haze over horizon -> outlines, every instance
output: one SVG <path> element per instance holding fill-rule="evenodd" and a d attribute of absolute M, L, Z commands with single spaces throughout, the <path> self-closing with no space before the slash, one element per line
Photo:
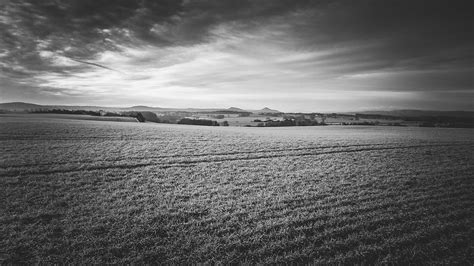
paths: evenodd
<path fill-rule="evenodd" d="M 185 0 L 135 1 L 122 0 L 18 1 L 0 2 L 0 102 L 27 102 L 52 105 L 149 106 L 187 108 L 218 108 L 234 106 L 245 109 L 260 109 L 266 106 L 286 112 L 320 112 L 392 109 L 457 110 L 474 111 L 474 73 L 473 58 L 474 36 L 473 1 L 378 1 L 374 0 L 354 1 L 335 0 L 313 1 L 300 0 L 250 1 L 213 0 L 189 1 Z"/>

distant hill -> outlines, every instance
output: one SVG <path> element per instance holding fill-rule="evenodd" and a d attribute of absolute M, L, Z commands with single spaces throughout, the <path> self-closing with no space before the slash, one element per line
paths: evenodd
<path fill-rule="evenodd" d="M 231 107 L 225 110 L 231 111 L 240 112 L 246 112 L 248 111 L 240 108 L 235 107 Z"/>
<path fill-rule="evenodd" d="M 30 103 L 18 102 L 11 102 L 9 103 L 0 103 L 0 109 L 4 110 L 17 111 L 22 111 L 36 109 L 41 108 L 44 106 Z"/>
<path fill-rule="evenodd" d="M 135 111 L 150 111 L 161 110 L 164 108 L 157 107 L 141 106 L 133 106 L 131 107 L 125 109 L 127 109 Z"/>
<path fill-rule="evenodd" d="M 231 107 L 226 109 L 218 108 L 171 108 L 153 107 L 140 105 L 136 106 L 128 107 L 112 107 L 90 106 L 83 106 L 61 105 L 41 105 L 29 103 L 19 102 L 13 102 L 9 103 L 0 103 L 0 110 L 4 110 L 16 112 L 21 111 L 31 111 L 40 109 L 47 110 L 55 109 L 74 110 L 86 110 L 97 111 L 101 110 L 108 111 L 150 111 L 161 112 L 165 111 L 172 112 L 218 112 L 247 113 L 281 113 L 280 111 L 268 108 L 268 107 L 258 110 L 246 110 L 241 108 L 235 107 Z"/>
<path fill-rule="evenodd" d="M 258 110 L 254 110 L 251 112 L 256 113 L 282 113 L 282 112 L 277 110 L 268 108 L 269 107 L 265 107 L 262 109 Z"/>
<path fill-rule="evenodd" d="M 101 110 L 108 111 L 150 111 L 161 112 L 165 111 L 170 112 L 217 112 L 221 111 L 226 112 L 233 112 L 237 113 L 252 112 L 236 107 L 231 107 L 226 109 L 218 108 L 170 108 L 154 107 L 139 105 L 140 106 L 124 107 L 82 106 L 62 105 L 41 105 L 29 103 L 19 102 L 11 102 L 9 103 L 0 103 L 0 110 L 12 111 L 13 112 L 18 112 L 35 111 L 39 109 L 44 110 L 60 109 L 69 110 L 80 110 L 97 111 Z M 271 111 L 273 110 L 267 109 Z"/>
<path fill-rule="evenodd" d="M 247 110 L 242 109 L 237 107 L 229 107 L 231 108 L 223 109 L 219 109 L 209 110 L 209 112 L 213 113 L 217 113 L 234 114 L 239 114 L 246 113 L 250 114 L 251 112 Z"/>

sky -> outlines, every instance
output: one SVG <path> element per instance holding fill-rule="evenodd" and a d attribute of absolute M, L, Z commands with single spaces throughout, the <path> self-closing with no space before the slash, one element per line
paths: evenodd
<path fill-rule="evenodd" d="M 144 105 L 162 107 L 226 108 L 233 106 L 248 109 L 272 108 L 287 112 L 323 112 L 406 109 L 439 110 L 474 110 L 474 1 L 404 0 L 151 0 L 0 0 L 0 102 L 18 101 L 45 104 L 120 106 Z"/>

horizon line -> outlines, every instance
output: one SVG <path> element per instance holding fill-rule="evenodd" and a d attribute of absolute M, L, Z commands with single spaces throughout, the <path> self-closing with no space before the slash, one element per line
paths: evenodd
<path fill-rule="evenodd" d="M 117 108 L 127 108 L 142 107 L 162 109 L 200 109 L 227 110 L 231 108 L 236 108 L 240 109 L 244 111 L 258 111 L 267 108 L 271 110 L 280 112 L 281 113 L 346 113 L 369 112 L 380 111 L 384 112 L 405 111 L 413 111 L 436 112 L 474 112 L 474 110 L 455 110 L 425 109 L 399 109 L 395 108 L 379 109 L 381 108 L 368 109 L 364 108 L 364 110 L 354 111 L 313 111 L 309 112 L 299 111 L 283 111 L 265 106 L 260 109 L 247 109 L 234 106 L 226 107 L 163 107 L 143 105 L 122 106 L 102 105 L 94 105 L 72 104 L 41 104 L 29 102 L 15 101 L 10 102 L 0 102 L 0 104 L 10 104 L 17 103 L 26 104 L 30 104 L 42 106 L 48 106 L 83 107 L 94 107 Z"/>

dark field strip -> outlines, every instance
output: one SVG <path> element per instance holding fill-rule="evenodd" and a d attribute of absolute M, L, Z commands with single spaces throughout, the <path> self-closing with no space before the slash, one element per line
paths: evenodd
<path fill-rule="evenodd" d="M 41 168 L 41 164 L 37 167 L 32 167 L 25 169 L 23 168 L 11 170 L 8 166 L 5 171 L 0 170 L 0 174 L 5 177 L 21 176 L 26 175 L 52 174 L 61 173 L 89 171 L 108 169 L 127 169 L 153 166 L 164 169 L 174 167 L 190 167 L 196 164 L 203 163 L 211 163 L 231 161 L 240 161 L 266 159 L 272 158 L 291 157 L 311 156 L 342 153 L 351 153 L 375 151 L 402 149 L 422 148 L 441 147 L 454 147 L 459 146 L 464 148 L 468 145 L 452 144 L 431 144 L 427 145 L 417 145 L 386 147 L 370 147 L 374 145 L 363 145 L 345 146 L 342 148 L 353 147 L 370 146 L 366 148 L 345 149 L 316 152 L 303 152 L 292 154 L 287 152 L 291 151 L 314 150 L 326 149 L 327 147 L 311 149 L 300 149 L 278 150 L 276 154 L 265 154 L 268 152 L 258 152 L 230 153 L 218 154 L 214 157 L 209 155 L 203 156 L 197 156 L 197 158 L 205 157 L 202 159 L 194 159 L 196 156 L 191 156 L 185 160 L 163 161 L 128 164 L 105 165 L 93 166 L 88 166 L 81 163 L 77 168 L 62 168 L 53 170 L 49 170 L 49 166 L 46 170 L 35 171 L 35 168 Z M 239 155 L 242 154 L 251 154 L 250 156 L 242 157 L 218 157 L 221 155 Z M 101 160 L 93 163 L 96 164 L 100 164 Z M 167 157 L 165 158 L 179 158 L 181 157 Z M 131 157 L 128 161 L 134 160 Z M 284 152 L 282 154 L 278 153 L 282 151 Z M 474 147 L 474 143 L 470 145 Z M 148 158 L 153 160 L 153 157 Z M 162 158 L 166 157 L 158 157 Z"/>
<path fill-rule="evenodd" d="M 229 220 L 222 220 L 206 221 L 206 224 L 213 225 L 220 224 L 221 226 L 207 227 L 201 223 L 193 228 L 200 228 L 203 234 L 208 233 L 215 234 L 221 237 L 228 236 L 237 241 L 248 238 L 255 240 L 252 236 L 259 236 L 260 242 L 277 243 L 274 248 L 265 247 L 266 252 L 256 252 L 254 259 L 246 257 L 252 261 L 263 254 L 274 259 L 271 254 L 282 254 L 286 252 L 292 252 L 292 249 L 299 250 L 303 247 L 312 247 L 312 252 L 305 260 L 311 261 L 310 257 L 330 257 L 342 251 L 351 253 L 353 248 L 359 248 L 360 243 L 367 243 L 376 244 L 385 252 L 381 254 L 389 253 L 390 249 L 410 248 L 420 243 L 420 239 L 424 238 L 428 244 L 431 238 L 458 230 L 462 231 L 468 228 L 467 226 L 473 217 L 472 207 L 474 202 L 470 192 L 473 188 L 472 181 L 470 187 L 453 187 L 453 189 L 462 189 L 456 193 L 446 192 L 446 186 L 437 186 L 438 190 L 428 191 L 435 194 L 431 196 L 426 195 L 394 201 L 387 195 L 386 199 L 388 203 L 362 208 L 341 208 L 337 206 L 331 206 L 327 209 L 337 211 L 325 216 L 317 212 L 314 219 L 303 219 L 297 223 L 287 223 L 283 217 L 291 217 L 290 213 L 281 213 L 282 220 L 280 220 L 278 227 L 265 225 L 261 227 L 255 226 L 254 222 L 258 222 L 259 215 L 254 216 L 255 221 L 245 219 L 239 222 L 231 219 L 237 214 L 228 214 Z M 240 248 L 246 250 L 258 249 L 261 244 L 249 244 L 241 243 Z M 242 235 L 237 234 L 243 228 L 257 228 Z M 291 241 L 288 234 L 302 237 L 296 243 Z M 175 230 L 183 226 L 193 226 L 193 221 L 186 224 L 177 223 Z M 353 262 L 353 257 L 349 256 L 343 259 L 348 262 Z M 222 231 L 222 224 L 230 223 L 234 226 L 228 226 Z M 333 239 L 341 239 L 338 244 L 331 245 Z M 415 231 L 428 226 L 432 226 L 423 232 Z M 232 250 L 239 250 L 239 245 L 228 248 Z M 289 262 L 287 257 L 275 260 Z M 433 226 L 432 218 L 438 221 L 438 225 Z M 264 210 L 270 213 L 277 213 L 277 210 Z M 298 213 L 300 209 L 291 209 L 291 212 Z M 227 253 L 223 250 L 215 252 L 215 254 Z M 390 242 L 386 244 L 383 232 Z M 404 206 L 403 212 L 399 211 L 400 206 Z M 267 216 L 265 220 L 268 225 L 268 219 L 273 219 Z M 393 233 L 400 234 L 394 239 Z M 362 257 L 362 261 L 367 261 L 367 257 Z M 299 257 L 296 261 L 303 259 L 306 257 Z M 346 239 L 353 237 L 352 242 Z M 461 225 L 451 222 L 458 221 Z M 333 258 L 326 261 L 334 262 Z M 310 216 L 312 211 L 305 215 Z M 374 197 L 373 202 L 378 202 Z M 398 214 L 389 213 L 394 211 Z M 376 255 L 380 256 L 380 251 Z"/>
<path fill-rule="evenodd" d="M 75 202 L 80 205 L 93 203 L 94 208 L 88 207 L 81 212 L 88 210 L 94 219 L 89 220 L 68 211 L 59 212 L 54 209 L 31 216 L 11 214 L 11 218 L 0 220 L 14 235 L 19 234 L 23 237 L 33 234 L 38 237 L 5 248 L 4 261 L 33 261 L 40 256 L 42 262 L 77 261 L 121 263 L 158 261 L 172 263 L 211 262 L 316 263 L 320 264 L 341 263 L 414 263 L 419 264 L 455 261 L 465 265 L 471 261 L 473 232 L 471 224 L 474 212 L 472 165 L 464 165 L 465 169 L 451 166 L 442 170 L 426 168 L 433 163 L 417 161 L 413 166 L 424 168 L 418 175 L 404 175 L 415 171 L 395 167 L 386 175 L 377 176 L 382 183 L 366 181 L 357 185 L 341 186 L 332 176 L 326 179 L 336 181 L 325 193 L 308 195 L 304 190 L 292 195 L 285 193 L 285 200 L 277 200 L 269 205 L 256 194 L 244 198 L 241 204 L 231 198 L 222 198 L 210 206 L 197 205 L 188 205 L 188 201 L 179 201 L 167 206 L 174 206 L 176 211 L 163 209 L 159 211 L 134 206 L 144 207 L 151 204 L 129 198 L 109 201 L 119 204 L 109 206 L 110 211 L 100 208 L 106 201 L 86 196 L 103 186 L 112 186 L 119 190 L 119 183 L 130 183 L 126 177 L 117 179 L 118 183 L 98 183 L 82 192 L 84 201 Z M 149 197 L 167 198 L 152 188 L 147 194 L 145 186 L 125 186 L 128 195 L 132 196 L 140 191 Z M 400 165 L 403 161 L 402 150 L 393 154 L 386 153 L 386 160 L 393 160 L 392 165 Z M 73 227 L 61 221 L 69 221 L 77 223 Z M 226 207 L 217 212 L 216 204 Z M 56 241 L 61 244 L 51 245 L 49 241 Z M 58 201 L 61 197 L 59 193 L 53 201 Z M 32 243 L 44 243 L 43 248 Z M 84 184 L 95 184 L 86 179 Z M 211 178 L 206 184 L 211 188 Z M 19 212 L 11 208 L 9 212 Z M 40 233 L 40 228 L 48 233 Z M 422 180 L 414 182 L 413 178 Z"/>

